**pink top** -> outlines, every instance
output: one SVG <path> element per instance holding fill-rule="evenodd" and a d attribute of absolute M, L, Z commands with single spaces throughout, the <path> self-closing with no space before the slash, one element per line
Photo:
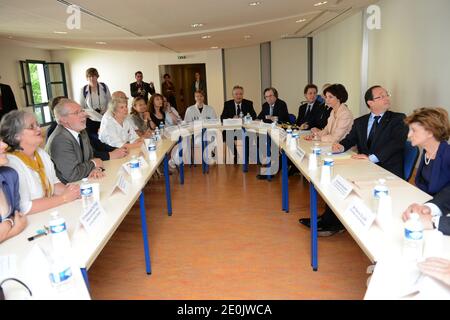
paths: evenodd
<path fill-rule="evenodd" d="M 353 123 L 353 116 L 351 112 L 345 104 L 341 104 L 339 108 L 336 113 L 335 109 L 332 110 L 328 119 L 327 126 L 317 134 L 321 139 L 322 142 L 331 142 L 333 143 L 341 141 L 350 131 L 352 127 Z"/>

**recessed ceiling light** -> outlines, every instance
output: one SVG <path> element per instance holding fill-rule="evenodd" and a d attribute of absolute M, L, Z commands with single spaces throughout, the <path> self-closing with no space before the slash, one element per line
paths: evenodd
<path fill-rule="evenodd" d="M 255 2 L 251 2 L 250 1 L 249 6 L 257 6 L 261 4 L 261 2 L 257 1 Z"/>
<path fill-rule="evenodd" d="M 209 48 L 213 49 L 218 49 L 220 47 L 216 46 L 213 46 Z"/>
<path fill-rule="evenodd" d="M 295 21 L 297 22 L 295 23 L 299 23 L 304 22 L 307 20 L 305 19 L 300 19 Z"/>
<path fill-rule="evenodd" d="M 58 34 L 67 34 L 67 32 L 65 31 L 53 31 L 53 33 Z"/>
<path fill-rule="evenodd" d="M 95 43 L 101 45 L 105 45 L 108 43 L 101 41 Z"/>
<path fill-rule="evenodd" d="M 244 39 L 249 39 L 252 37 L 250 35 L 246 35 L 245 34 Z"/>
<path fill-rule="evenodd" d="M 204 39 L 210 39 L 211 37 L 211 35 L 205 35 L 200 38 Z"/>
<path fill-rule="evenodd" d="M 322 1 L 324 2 L 319 2 L 314 4 L 314 6 L 317 6 L 315 7 L 319 6 L 329 3 L 326 1 Z"/>
<path fill-rule="evenodd" d="M 204 26 L 204 24 L 202 23 L 193 23 L 195 24 L 191 24 L 192 29 L 193 28 L 196 28 Z"/>

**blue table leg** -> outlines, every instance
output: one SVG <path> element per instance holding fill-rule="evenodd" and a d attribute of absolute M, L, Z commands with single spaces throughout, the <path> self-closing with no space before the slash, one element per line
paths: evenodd
<path fill-rule="evenodd" d="M 146 212 L 144 200 L 144 194 L 141 190 L 140 199 L 140 206 L 141 226 L 144 245 L 144 250 L 146 266 L 146 271 L 149 276 L 151 273 L 151 266 L 150 255 L 148 239 L 147 225 L 146 218 Z"/>
<path fill-rule="evenodd" d="M 310 201 L 311 223 L 311 264 L 314 272 L 318 270 L 318 244 L 317 221 L 317 192 L 312 182 L 310 182 Z"/>
<path fill-rule="evenodd" d="M 89 292 L 90 290 L 90 286 L 88 278 L 88 276 L 86 268 L 80 268 L 83 277 L 87 288 L 88 290 Z"/>
<path fill-rule="evenodd" d="M 180 184 L 183 185 L 184 183 L 184 169 L 183 154 L 182 141 L 182 137 L 180 136 L 178 141 L 179 151 L 180 163 L 179 168 L 180 180 Z"/>
<path fill-rule="evenodd" d="M 201 153 L 202 165 L 202 171 L 204 175 L 206 172 L 206 165 L 204 159 L 204 151 L 205 147 L 204 138 L 204 132 L 207 130 L 204 128 L 202 128 L 201 139 L 201 144 L 202 148 L 201 149 L 202 155 Z"/>
<path fill-rule="evenodd" d="M 282 152 L 282 210 L 284 210 L 287 214 L 289 211 L 289 199 L 288 180 L 287 158 L 287 157 L 283 149 Z"/>
<path fill-rule="evenodd" d="M 243 171 L 244 173 L 248 172 L 248 164 L 246 154 L 247 156 L 247 149 L 246 136 L 246 132 L 245 128 L 242 128 L 242 135 L 243 153 Z"/>
<path fill-rule="evenodd" d="M 168 158 L 169 158 L 168 154 L 166 154 L 164 160 L 164 171 L 165 181 L 166 193 L 166 197 L 168 212 L 168 216 L 171 216 L 172 214 L 172 204 L 171 199 L 170 182 L 170 178 L 168 164 Z"/>
<path fill-rule="evenodd" d="M 271 138 L 269 134 L 267 132 L 267 157 L 268 161 L 267 168 L 268 173 L 267 180 L 270 181 L 272 180 L 272 177 L 270 169 L 271 167 Z"/>

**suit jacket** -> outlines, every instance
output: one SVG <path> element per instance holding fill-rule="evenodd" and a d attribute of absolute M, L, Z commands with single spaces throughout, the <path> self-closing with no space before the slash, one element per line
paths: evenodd
<path fill-rule="evenodd" d="M 130 88 L 131 96 L 135 98 L 141 95 L 145 100 L 147 103 L 148 99 L 148 94 L 152 95 L 156 92 L 155 91 L 154 87 L 151 87 L 149 83 L 143 82 L 142 83 L 142 87 L 145 91 L 144 95 L 141 91 L 141 94 L 138 93 L 138 89 L 137 82 L 134 82 L 130 84 Z"/>
<path fill-rule="evenodd" d="M 220 120 L 232 118 L 236 115 L 236 109 L 234 100 L 232 99 L 233 100 L 229 100 L 224 103 L 224 108 L 220 118 L 222 119 Z M 252 119 L 256 119 L 257 116 L 255 111 L 253 107 L 253 102 L 249 100 L 243 99 L 241 103 L 241 109 L 244 116 L 248 113 L 251 115 Z"/>
<path fill-rule="evenodd" d="M 273 114 L 273 116 L 278 116 L 278 121 L 281 123 L 285 122 L 289 122 L 289 115 L 287 105 L 283 100 L 279 99 L 277 99 L 274 105 Z M 265 115 L 270 115 L 270 108 L 269 104 L 266 102 L 262 105 L 262 109 L 260 113 L 257 118 L 267 123 L 271 123 L 272 121 L 265 118 L 267 116 Z"/>
<path fill-rule="evenodd" d="M 401 113 L 386 111 L 380 121 L 370 149 L 367 146 L 367 133 L 370 114 L 367 114 L 356 119 L 350 132 L 340 143 L 347 150 L 356 145 L 359 153 L 369 155 L 374 154 L 379 160 L 378 165 L 403 179 L 403 173 L 404 149 L 408 131 L 407 127 L 403 122 L 405 115 Z"/>
<path fill-rule="evenodd" d="M 317 128 L 322 130 L 324 128 L 327 126 L 329 116 L 330 116 L 332 109 L 332 108 L 327 106 L 324 104 L 322 104 L 321 114 L 319 119 L 318 122 Z"/>
<path fill-rule="evenodd" d="M 206 82 L 204 80 L 200 80 L 199 83 L 199 90 L 202 90 L 205 94 L 205 96 L 207 92 L 206 91 Z M 197 90 L 195 84 L 196 84 L 196 80 L 194 80 L 191 87 L 192 95 L 193 96 L 196 90 Z"/>
<path fill-rule="evenodd" d="M 431 181 L 427 183 L 421 179 L 422 175 L 422 171 L 424 166 L 425 152 L 423 153 L 416 176 L 415 182 L 416 186 L 425 192 L 433 196 L 444 188 L 450 185 L 450 145 L 445 141 L 440 143 L 437 153 L 432 165 L 432 172 Z"/>
<path fill-rule="evenodd" d="M 307 129 L 316 128 L 322 129 L 324 127 L 320 128 L 319 127 L 321 118 L 325 108 L 323 104 L 321 104 L 317 99 L 313 104 L 312 108 L 307 117 L 305 115 L 308 104 L 309 103 L 305 103 L 301 105 L 300 105 L 296 122 L 297 126 L 300 126 L 305 123 L 309 123 Z"/>
<path fill-rule="evenodd" d="M 450 216 L 446 216 L 446 214 L 450 213 L 450 186 L 447 186 L 447 187 L 443 189 L 431 200 L 429 202 L 434 204 L 439 207 L 442 213 L 442 215 L 439 220 L 439 225 L 438 230 L 442 232 L 446 235 L 450 235 Z"/>
<path fill-rule="evenodd" d="M 0 99 L 2 99 L 2 109 L 0 109 L 0 120 L 3 116 L 3 115 L 13 110 L 17 109 L 17 106 L 13 92 L 10 86 L 5 84 L 0 84 L 0 88 L 1 94 Z"/>
<path fill-rule="evenodd" d="M 46 145 L 46 150 L 49 154 L 54 162 L 57 176 L 64 184 L 81 180 L 82 178 L 86 178 L 95 167 L 94 161 L 90 161 L 93 157 L 94 154 L 86 130 L 81 131 L 81 138 L 83 143 L 84 157 L 83 156 L 80 145 L 71 133 L 61 125 L 58 125 L 50 137 Z"/>

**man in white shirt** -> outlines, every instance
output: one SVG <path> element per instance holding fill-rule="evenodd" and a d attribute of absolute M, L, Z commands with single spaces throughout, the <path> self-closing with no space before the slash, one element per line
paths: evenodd
<path fill-rule="evenodd" d="M 55 165 L 57 177 L 64 183 L 77 181 L 87 177 L 96 179 L 104 176 L 103 169 L 103 163 L 101 159 L 93 157 L 93 152 L 86 129 L 86 114 L 83 108 L 79 104 L 72 100 L 68 99 L 62 99 L 55 107 L 54 112 L 58 125 L 48 140 L 46 150 L 50 155 Z"/>

